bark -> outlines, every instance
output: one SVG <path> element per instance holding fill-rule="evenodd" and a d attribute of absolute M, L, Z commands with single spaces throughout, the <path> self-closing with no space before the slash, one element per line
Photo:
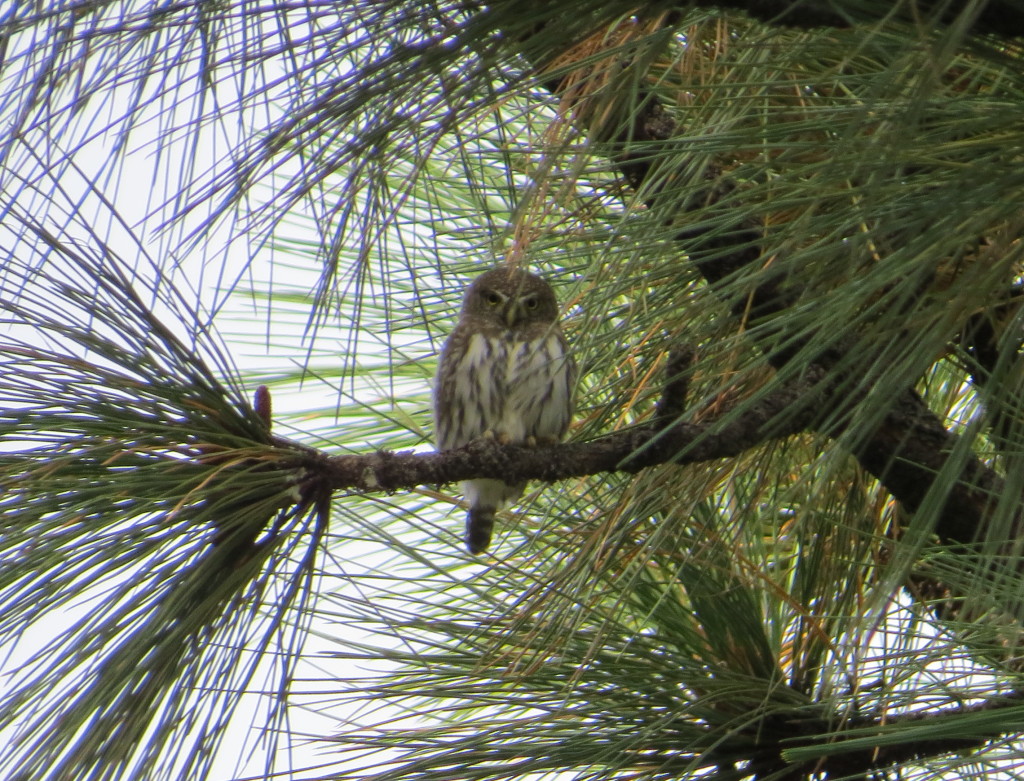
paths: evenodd
<path fill-rule="evenodd" d="M 986 514 L 1003 488 L 996 473 L 976 458 L 953 455 L 965 452 L 958 436 L 948 430 L 911 387 L 897 396 L 876 428 L 852 432 L 859 443 L 851 453 L 911 514 L 919 509 L 935 488 L 946 495 L 933 530 L 944 543 L 965 544 L 977 540 Z M 669 142 L 680 130 L 655 94 L 640 92 L 621 118 L 584 107 L 574 113 L 580 121 L 601 117 L 598 132 L 605 140 L 610 155 L 634 190 L 647 193 L 646 204 L 653 210 L 660 209 L 658 188 L 650 182 L 674 179 L 663 170 L 653 171 L 657 145 Z M 698 228 L 680 229 L 677 234 L 681 254 L 687 255 L 713 288 L 765 265 L 759 242 L 764 230 L 760 224 L 737 221 L 731 230 L 723 231 L 719 222 L 712 233 Z M 835 411 L 850 407 L 847 385 L 839 372 L 848 353 L 841 344 L 819 355 L 811 365 L 816 375 L 827 379 L 817 398 L 829 414 L 802 419 L 805 429 L 834 436 L 851 432 L 835 425 Z M 731 298 L 735 316 L 752 320 L 774 316 L 793 304 L 782 275 L 748 274 L 755 281 L 744 296 Z M 705 173 L 705 186 L 694 191 L 687 201 L 694 208 L 726 202 L 735 187 L 725 174 L 712 166 Z M 791 340 L 786 350 L 766 350 L 767 361 L 782 371 L 799 353 L 808 340 Z M 570 75 L 547 81 L 547 88 L 572 100 Z M 952 475 L 946 474 L 947 460 L 954 456 L 963 462 Z M 1024 533 L 1020 519 L 1010 538 Z M 682 223 L 683 214 L 670 218 Z M 613 135 L 607 134 L 610 127 L 618 128 Z M 940 476 L 944 484 L 934 485 Z M 826 388 L 835 391 L 829 398 Z M 630 149 L 643 149 L 640 155 Z"/>
<path fill-rule="evenodd" d="M 945 2 L 941 0 L 918 0 L 900 5 L 891 3 L 880 4 L 877 15 L 866 13 L 864 8 L 857 4 L 831 2 L 826 0 L 717 0 L 711 2 L 697 1 L 696 7 L 738 10 L 765 23 L 798 28 L 817 28 L 822 27 L 847 28 L 859 23 L 877 23 L 884 13 L 893 13 L 908 21 L 931 18 L 942 24 L 953 24 L 972 4 L 964 0 Z M 982 6 L 981 10 L 965 17 L 965 30 L 975 34 L 993 35 L 1005 38 L 1024 37 L 1024 7 L 1011 0 L 992 0 Z"/>
<path fill-rule="evenodd" d="M 678 379 L 677 362 L 670 361 L 667 369 L 668 379 L 654 421 L 586 442 L 531 447 L 499 444 L 492 440 L 478 440 L 460 448 L 439 453 L 392 452 L 382 451 L 367 455 L 331 456 L 277 437 L 278 446 L 297 451 L 291 468 L 301 475 L 300 484 L 315 485 L 319 491 L 395 491 L 423 485 L 439 485 L 471 478 L 496 478 L 511 482 L 537 480 L 550 482 L 605 472 L 635 472 L 661 463 L 688 464 L 733 457 L 767 441 L 801 433 L 815 414 L 821 398 L 830 391 L 824 374 L 812 369 L 804 378 L 754 401 L 741 402 L 698 424 L 679 421 L 675 412 L 683 406 L 686 385 Z"/>

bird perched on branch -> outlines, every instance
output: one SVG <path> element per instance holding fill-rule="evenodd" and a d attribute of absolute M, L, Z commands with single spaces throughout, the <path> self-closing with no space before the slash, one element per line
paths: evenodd
<path fill-rule="evenodd" d="M 563 437 L 571 420 L 576 367 L 558 321 L 558 305 L 552 288 L 540 277 L 512 267 L 499 267 L 482 274 L 466 289 L 459 321 L 442 348 L 434 395 L 435 438 L 439 451 L 455 448 L 481 437 L 492 437 L 505 444 L 555 443 Z M 470 553 L 485 552 L 490 542 L 496 510 L 521 497 L 525 483 L 508 484 L 495 479 L 473 479 L 460 484 L 469 509 L 465 538 Z"/>

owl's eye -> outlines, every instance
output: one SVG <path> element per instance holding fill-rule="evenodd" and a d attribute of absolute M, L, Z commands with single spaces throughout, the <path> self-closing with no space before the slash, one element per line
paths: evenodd
<path fill-rule="evenodd" d="M 538 300 L 535 296 L 531 296 L 526 298 L 524 302 L 527 309 L 531 310 L 535 310 L 538 306 Z"/>
<path fill-rule="evenodd" d="M 486 291 L 484 294 L 484 299 L 486 303 L 492 306 L 496 306 L 501 303 L 501 296 L 497 292 L 493 291 Z"/>

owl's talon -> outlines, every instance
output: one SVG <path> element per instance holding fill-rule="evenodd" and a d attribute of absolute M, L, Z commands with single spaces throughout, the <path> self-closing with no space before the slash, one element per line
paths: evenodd
<path fill-rule="evenodd" d="M 511 443 L 511 439 L 507 433 L 497 433 L 491 429 L 487 429 L 480 435 L 480 439 L 495 442 L 502 445 L 507 445 Z"/>

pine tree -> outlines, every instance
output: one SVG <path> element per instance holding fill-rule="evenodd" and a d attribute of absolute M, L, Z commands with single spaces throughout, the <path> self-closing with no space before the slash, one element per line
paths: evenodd
<path fill-rule="evenodd" d="M 0 649 L 8 656 L 0 696 L 0 772 L 11 779 L 242 778 L 252 749 L 269 777 L 310 736 L 324 761 L 301 758 L 296 776 L 414 781 L 508 778 L 1004 778 L 1019 759 L 1022 494 L 1021 157 L 1024 146 L 1023 8 L 1016 2 L 821 3 L 373 2 L 277 5 L 90 1 L 17 5 L 0 20 L 0 248 L 0 356 Z M 468 278 L 500 262 L 529 265 L 557 288 L 580 369 L 577 416 L 566 444 L 523 448 L 483 441 L 443 455 L 429 452 L 430 375 Z M 502 515 L 492 553 L 476 558 L 462 552 L 455 480 L 511 476 L 532 480 L 526 499 Z M 257 727 L 245 750 L 230 743 L 239 723 Z"/>

